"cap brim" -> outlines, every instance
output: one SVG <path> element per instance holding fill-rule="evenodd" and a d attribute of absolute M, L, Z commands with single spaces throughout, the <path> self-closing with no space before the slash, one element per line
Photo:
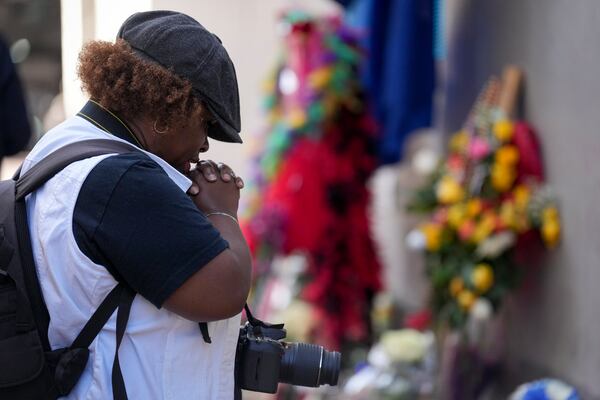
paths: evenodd
<path fill-rule="evenodd" d="M 204 103 L 211 112 L 212 116 L 216 119 L 216 123 L 209 125 L 207 135 L 212 139 L 224 142 L 235 143 L 243 143 L 243 142 L 237 130 L 222 119 L 209 103 L 208 101 Z"/>

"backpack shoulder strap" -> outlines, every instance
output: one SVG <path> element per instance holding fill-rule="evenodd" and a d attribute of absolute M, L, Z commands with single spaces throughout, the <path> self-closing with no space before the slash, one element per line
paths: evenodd
<path fill-rule="evenodd" d="M 16 230 L 21 256 L 21 268 L 14 270 L 12 274 L 16 280 L 24 283 L 34 319 L 45 347 L 49 349 L 46 332 L 48 328 L 49 320 L 48 312 L 44 302 L 36 271 L 31 248 L 27 214 L 24 199 L 27 195 L 35 190 L 72 162 L 99 155 L 110 153 L 123 153 L 137 150 L 134 146 L 118 141 L 106 139 L 92 139 L 73 143 L 65 146 L 48 155 L 17 179 L 15 187 L 15 208 Z"/>
<path fill-rule="evenodd" d="M 67 166 L 74 162 L 95 156 L 111 153 L 123 153 L 140 150 L 124 142 L 107 139 L 92 139 L 77 142 L 67 145 L 48 155 L 29 170 L 18 177 L 16 185 L 16 201 L 20 200 L 41 186 L 56 174 Z"/>
<path fill-rule="evenodd" d="M 24 198 L 37 189 L 67 166 L 74 162 L 95 156 L 113 153 L 120 154 L 140 150 L 135 147 L 124 142 L 106 139 L 92 139 L 73 143 L 65 146 L 48 155 L 21 176 L 20 169 L 15 175 L 15 205 L 17 216 L 17 222 L 16 227 L 22 254 L 22 269 L 32 313 L 45 348 L 50 349 L 47 336 L 49 317 L 48 311 L 44 302 L 35 268 L 30 241 Z M 135 293 L 129 288 L 120 282 L 107 296 L 74 341 L 70 348 L 82 347 L 87 348 L 116 309 L 119 309 L 117 319 L 117 342 L 113 372 L 113 396 L 118 400 L 127 399 L 125 388 L 118 360 L 118 349 L 124 333 L 131 306 Z"/>
<path fill-rule="evenodd" d="M 70 347 L 71 349 L 82 348 L 88 348 L 111 316 L 117 308 L 115 357 L 114 357 L 112 373 L 112 387 L 114 400 L 127 400 L 127 394 L 120 366 L 118 354 L 119 350 L 125 331 L 135 293 L 132 289 L 122 283 L 120 283 L 112 289 L 82 329 Z"/>

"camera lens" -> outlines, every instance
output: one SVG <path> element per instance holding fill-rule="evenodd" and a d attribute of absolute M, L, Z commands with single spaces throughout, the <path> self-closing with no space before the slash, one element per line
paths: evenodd
<path fill-rule="evenodd" d="M 295 385 L 313 387 L 317 387 L 324 384 L 336 385 L 338 380 L 341 361 L 341 356 L 339 352 L 331 352 L 326 350 L 321 346 L 311 344 L 299 343 L 287 343 L 282 360 L 279 381 Z"/>

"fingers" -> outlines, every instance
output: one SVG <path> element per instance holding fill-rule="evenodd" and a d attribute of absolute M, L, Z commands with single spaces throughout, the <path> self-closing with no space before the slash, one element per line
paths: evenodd
<path fill-rule="evenodd" d="M 229 181 L 233 180 L 237 187 L 240 189 L 244 187 L 244 183 L 242 178 L 237 176 L 236 175 L 230 167 L 225 164 L 221 163 L 218 164 L 218 165 L 221 172 L 221 176 L 222 180 L 226 182 L 231 182 Z"/>
<path fill-rule="evenodd" d="M 202 160 L 197 164 L 197 168 L 207 181 L 213 182 L 217 180 L 216 170 L 217 172 L 218 168 L 214 162 L 210 160 Z"/>
<path fill-rule="evenodd" d="M 242 189 L 244 187 L 244 183 L 242 178 L 240 177 L 235 177 L 235 181 L 236 185 L 239 189 Z"/>
<path fill-rule="evenodd" d="M 200 191 L 200 187 L 196 182 L 196 180 L 199 174 L 200 174 L 198 170 L 193 170 L 189 172 L 188 177 L 192 182 L 191 186 L 190 187 L 186 193 L 192 196 L 196 196 Z"/>
<path fill-rule="evenodd" d="M 200 191 L 200 187 L 194 182 L 192 182 L 192 184 L 188 190 L 187 193 L 192 196 L 196 196 Z"/>
<path fill-rule="evenodd" d="M 243 179 L 237 176 L 229 166 L 223 163 L 216 163 L 211 160 L 202 160 L 197 164 L 196 173 L 200 174 L 209 182 L 215 182 L 219 176 L 223 182 L 234 182 L 237 188 L 242 189 L 245 185 Z M 195 186 L 198 185 L 193 184 L 189 191 L 190 194 L 194 195 L 193 192 L 197 194 Z M 197 187 L 199 193 L 199 186 L 198 188 Z"/>
<path fill-rule="evenodd" d="M 218 163 L 217 165 L 219 169 L 221 178 L 224 182 L 230 182 L 234 177 L 235 179 L 235 174 L 230 167 L 223 163 Z"/>

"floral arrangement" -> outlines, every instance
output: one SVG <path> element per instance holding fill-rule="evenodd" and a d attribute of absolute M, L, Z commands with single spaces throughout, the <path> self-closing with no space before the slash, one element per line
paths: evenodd
<path fill-rule="evenodd" d="M 347 380 L 343 389 L 344 399 L 357 400 L 369 399 L 374 400 L 410 400 L 420 398 L 431 398 L 434 389 L 436 365 L 435 356 L 435 345 L 434 334 L 430 331 L 422 332 L 411 329 L 402 329 L 386 331 L 368 353 L 367 362 L 359 367 L 355 373 Z"/>
<path fill-rule="evenodd" d="M 365 183 L 377 165 L 375 154 L 376 127 L 365 101 L 358 73 L 362 57 L 357 33 L 345 26 L 340 18 L 314 18 L 300 12 L 290 12 L 281 16 L 284 49 L 266 86 L 265 105 L 268 122 L 267 130 L 255 141 L 257 147 L 243 223 L 244 234 L 253 253 L 255 270 L 254 301 L 262 306 L 266 283 L 273 272 L 274 259 L 281 256 L 300 255 L 306 258 L 306 269 L 299 278 L 302 283 L 299 296 L 311 305 L 318 320 L 313 339 L 328 347 L 339 348 L 347 343 L 358 343 L 370 340 L 369 315 L 371 298 L 381 287 L 379 272 L 380 268 L 370 234 L 367 213 L 369 194 Z"/>
<path fill-rule="evenodd" d="M 519 71 L 513 68 L 506 71 L 502 81 L 492 77 L 483 89 L 462 129 L 449 139 L 447 157 L 441 162 L 426 185 L 415 193 L 409 209 L 426 215 L 426 221 L 406 237 L 409 247 L 425 250 L 427 276 L 431 282 L 433 312 L 437 318 L 449 322 L 451 327 L 463 327 L 469 313 L 497 310 L 506 294 L 517 286 L 523 274 L 522 264 L 533 262 L 531 256 L 538 253 L 542 243 L 549 248 L 557 246 L 561 228 L 556 203 L 549 189 L 545 184 L 539 145 L 532 128 L 526 123 L 513 120 L 510 116 L 518 88 Z"/>
<path fill-rule="evenodd" d="M 257 189 L 275 179 L 288 150 L 300 139 L 305 138 L 319 140 L 324 134 L 323 124 L 338 115 L 341 108 L 359 111 L 364 109 L 357 77 L 357 68 L 362 59 L 362 54 L 357 45 L 357 34 L 344 25 L 338 18 L 333 17 L 319 21 L 302 11 L 290 11 L 281 15 L 281 24 L 284 35 L 285 53 L 263 84 L 264 95 L 263 104 L 270 130 L 256 138 L 258 158 L 254 166 L 252 189 Z M 248 213 L 254 213 L 260 206 L 260 196 L 253 198 L 247 208 Z"/>

